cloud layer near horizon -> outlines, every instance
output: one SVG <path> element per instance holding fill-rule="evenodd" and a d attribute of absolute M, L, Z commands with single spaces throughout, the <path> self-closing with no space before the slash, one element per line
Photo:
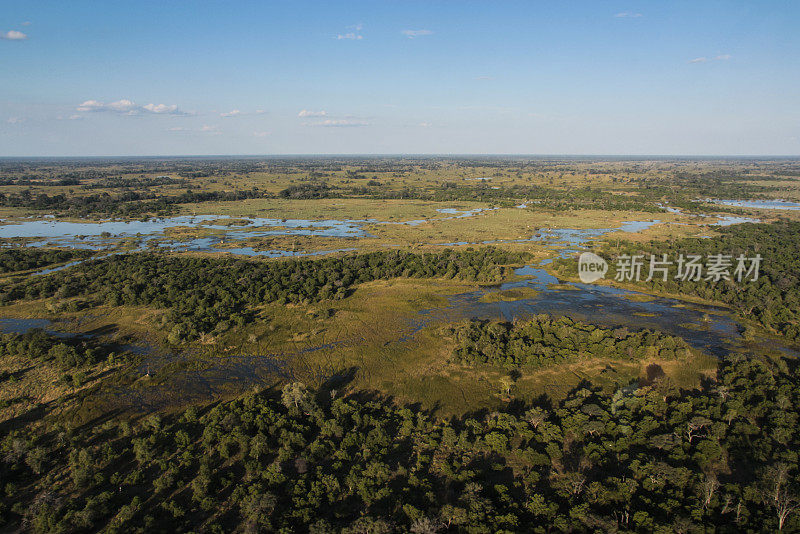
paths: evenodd
<path fill-rule="evenodd" d="M 130 100 L 124 99 L 112 102 L 105 103 L 95 100 L 86 100 L 75 109 L 82 112 L 105 112 L 116 113 L 126 115 L 150 114 L 163 115 L 186 115 L 190 114 L 179 109 L 177 105 L 155 104 L 152 103 L 140 106 Z"/>

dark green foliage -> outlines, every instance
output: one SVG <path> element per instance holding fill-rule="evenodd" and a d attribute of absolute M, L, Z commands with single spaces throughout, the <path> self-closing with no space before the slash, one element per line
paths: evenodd
<path fill-rule="evenodd" d="M 26 357 L 33 361 L 54 362 L 63 369 L 69 369 L 98 363 L 105 360 L 113 353 L 110 347 L 91 339 L 87 339 L 60 337 L 47 333 L 39 329 L 33 329 L 23 334 L 0 334 L 0 358 L 11 356 Z"/>
<path fill-rule="evenodd" d="M 289 385 L 282 402 L 277 395 L 259 394 L 170 416 L 149 416 L 134 424 L 116 421 L 72 429 L 19 430 L 5 434 L 0 445 L 0 473 L 6 489 L 0 512 L 5 529 L 34 531 L 195 532 L 267 531 L 276 532 L 777 532 L 784 509 L 783 531 L 798 532 L 798 466 L 800 385 L 795 370 L 745 359 L 725 360 L 715 380 L 699 391 L 678 393 L 664 382 L 607 395 L 585 383 L 552 409 L 544 406 L 444 422 L 416 410 L 360 396 L 327 402 L 298 385 Z"/>
<path fill-rule="evenodd" d="M 456 343 L 453 356 L 456 361 L 469 364 L 485 363 L 513 368 L 518 367 L 540 367 L 584 358 L 597 357 L 630 360 L 657 357 L 663 359 L 672 359 L 688 355 L 689 347 L 683 339 L 658 332 L 646 330 L 631 332 L 625 328 L 611 329 L 574 321 L 566 316 L 556 318 L 546 315 L 537 315 L 531 321 L 514 323 L 475 321 L 449 328 L 449 333 L 454 336 Z"/>
<path fill-rule="evenodd" d="M 79 196 L 61 194 L 51 195 L 44 193 L 35 195 L 29 190 L 23 190 L 20 194 L 0 193 L 0 206 L 19 207 L 41 210 L 54 211 L 66 216 L 97 216 L 134 217 L 155 213 L 161 215 L 172 213 L 178 204 L 217 201 L 235 201 L 254 198 L 262 198 L 272 196 L 255 189 L 246 191 L 224 192 L 219 191 L 199 192 L 187 191 L 179 195 L 165 196 L 154 193 L 133 191 L 129 190 L 117 195 L 103 193 Z"/>
<path fill-rule="evenodd" d="M 501 187 L 484 184 L 469 187 L 451 182 L 434 191 L 416 196 L 430 200 L 445 201 L 463 200 L 492 201 L 507 199 L 523 199 L 528 201 L 531 208 L 539 210 L 546 209 L 557 211 L 564 211 L 582 209 L 626 210 L 653 212 L 662 211 L 651 198 L 645 195 L 631 196 L 616 195 L 598 188 L 586 187 L 570 189 L 561 189 L 539 186 L 521 186 Z"/>
<path fill-rule="evenodd" d="M 507 187 L 492 186 L 488 184 L 466 185 L 449 182 L 430 188 L 374 189 L 382 184 L 372 179 L 367 185 L 348 188 L 333 188 L 323 183 L 317 183 L 294 185 L 282 190 L 278 195 L 283 198 L 301 198 L 305 199 L 363 197 L 378 199 L 415 199 L 446 202 L 453 201 L 481 201 L 488 202 L 508 200 L 528 200 L 533 208 L 559 211 L 581 209 L 632 210 L 654 212 L 664 211 L 655 204 L 659 197 L 637 197 L 617 195 L 588 187 L 571 190 L 567 190 L 537 186 L 526 186 L 518 185 Z"/>
<path fill-rule="evenodd" d="M 305 184 L 293 185 L 285 189 L 280 191 L 278 196 L 282 198 L 299 199 L 310 199 L 329 198 L 339 196 L 342 194 L 335 194 L 329 185 L 322 183 L 311 183 Z"/>
<path fill-rule="evenodd" d="M 782 335 L 795 342 L 800 342 L 800 258 L 800 222 L 783 221 L 769 224 L 744 223 L 718 229 L 720 236 L 707 239 L 690 238 L 672 242 L 642 244 L 622 242 L 620 247 L 605 246 L 602 255 L 610 259 L 608 278 L 615 277 L 615 266 L 613 259 L 621 254 L 639 254 L 644 256 L 643 280 L 646 276 L 651 253 L 661 260 L 663 254 L 667 254 L 669 260 L 676 261 L 680 254 L 702 256 L 703 264 L 710 254 L 724 254 L 733 256 L 732 274 L 736 264 L 736 258 L 741 254 L 749 258 L 759 254 L 763 257 L 758 281 L 721 280 L 717 282 L 711 280 L 687 281 L 674 279 L 677 267 L 673 266 L 666 282 L 658 275 L 650 282 L 639 282 L 655 291 L 688 295 L 725 303 L 746 319 L 756 321 L 766 328 Z M 572 260 L 560 260 L 560 268 L 567 274 L 576 274 L 576 261 Z"/>
<path fill-rule="evenodd" d="M 168 176 L 150 177 L 141 176 L 137 177 L 129 176 L 123 177 L 111 177 L 103 179 L 91 184 L 84 186 L 85 189 L 103 189 L 120 188 L 141 190 L 146 188 L 166 185 L 185 186 L 190 185 L 190 181 L 186 179 L 176 179 Z"/>
<path fill-rule="evenodd" d="M 379 252 L 325 259 L 295 259 L 268 262 L 237 259 L 218 259 L 142 254 L 118 255 L 88 262 L 45 277 L 36 277 L 4 288 L 3 300 L 32 299 L 55 296 L 65 298 L 80 295 L 94 300 L 96 304 L 123 305 L 145 305 L 169 310 L 167 326 L 174 341 L 197 338 L 201 333 L 222 332 L 235 325 L 242 325 L 251 319 L 252 308 L 268 302 L 292 303 L 344 298 L 351 287 L 364 282 L 401 277 L 443 277 L 488 282 L 499 281 L 506 273 L 504 265 L 520 263 L 527 256 L 490 247 L 460 251 L 446 250 L 440 253 Z"/>
<path fill-rule="evenodd" d="M 0 274 L 16 272 L 42 268 L 50 265 L 62 263 L 78 259 L 89 257 L 93 254 L 91 251 L 75 250 L 62 250 L 27 248 L 15 248 L 11 249 L 0 249 Z"/>

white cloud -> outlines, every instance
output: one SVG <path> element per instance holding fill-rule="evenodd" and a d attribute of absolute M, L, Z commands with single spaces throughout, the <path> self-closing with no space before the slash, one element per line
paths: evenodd
<path fill-rule="evenodd" d="M 237 116 L 242 114 L 241 110 L 235 109 L 228 112 L 219 113 L 221 117 L 232 117 Z"/>
<path fill-rule="evenodd" d="M 177 105 L 155 104 L 150 103 L 143 106 L 139 106 L 132 101 L 126 99 L 122 99 L 114 102 L 105 103 L 95 100 L 86 100 L 76 110 L 83 112 L 109 112 L 128 115 L 146 114 L 169 115 L 185 115 L 189 114 L 180 110 Z"/>
<path fill-rule="evenodd" d="M 423 122 L 419 123 L 420 128 L 421 127 L 426 128 L 432 127 L 432 123 L 428 122 Z"/>
<path fill-rule="evenodd" d="M 362 40 L 361 30 L 363 29 L 363 24 L 360 23 L 358 24 L 345 27 L 348 31 L 346 33 L 338 34 L 336 37 L 337 40 Z"/>
<path fill-rule="evenodd" d="M 271 132 L 261 131 L 255 131 L 254 133 L 253 131 L 253 136 L 256 137 L 262 138 L 271 135 Z"/>
<path fill-rule="evenodd" d="M 11 117 L 7 119 L 7 123 L 12 124 L 19 124 L 25 121 L 24 120 L 24 119 L 19 117 Z"/>
<path fill-rule="evenodd" d="M 170 105 L 160 104 L 156 105 L 151 103 L 143 106 L 143 109 L 151 113 L 160 114 L 181 114 L 178 109 L 178 105 Z"/>
<path fill-rule="evenodd" d="M 169 128 L 165 131 L 180 133 L 178 132 L 191 133 L 198 133 L 216 135 L 220 135 L 221 133 L 216 125 L 204 125 L 198 128 L 192 128 L 180 126 L 172 127 Z"/>
<path fill-rule="evenodd" d="M 689 63 L 694 64 L 706 63 L 712 61 L 726 61 L 731 59 L 733 57 L 729 54 L 721 54 L 710 58 L 703 56 L 699 57 L 689 60 Z"/>
<path fill-rule="evenodd" d="M 366 126 L 369 124 L 366 122 L 361 120 L 347 119 L 326 119 L 326 120 L 317 122 L 309 123 L 304 123 L 304 126 L 338 127 L 355 127 Z"/>
<path fill-rule="evenodd" d="M 261 109 L 259 109 L 255 111 L 255 114 L 258 115 L 266 114 L 267 112 L 268 111 Z"/>
<path fill-rule="evenodd" d="M 30 21 L 26 21 L 20 24 L 23 26 L 30 26 L 31 24 L 31 22 Z"/>
<path fill-rule="evenodd" d="M 641 13 L 631 12 L 628 11 L 624 12 L 620 12 L 614 15 L 615 18 L 639 18 L 643 16 Z"/>
<path fill-rule="evenodd" d="M 319 111 L 314 111 L 303 109 L 298 113 L 298 117 L 302 118 L 315 117 L 322 117 L 327 116 L 327 112 L 323 110 Z"/>
<path fill-rule="evenodd" d="M 416 38 L 416 37 L 432 35 L 434 32 L 426 29 L 422 29 L 416 30 L 407 29 L 400 32 L 404 35 L 410 39 Z"/>
<path fill-rule="evenodd" d="M 78 111 L 86 112 L 105 111 L 124 112 L 131 111 L 134 107 L 134 103 L 131 101 L 125 99 L 109 103 L 106 104 L 96 100 L 90 100 L 84 101 L 81 105 L 77 107 Z"/>
<path fill-rule="evenodd" d="M 16 30 L 11 30 L 4 33 L 0 34 L 0 38 L 6 40 L 24 40 L 29 37 L 24 33 Z"/>

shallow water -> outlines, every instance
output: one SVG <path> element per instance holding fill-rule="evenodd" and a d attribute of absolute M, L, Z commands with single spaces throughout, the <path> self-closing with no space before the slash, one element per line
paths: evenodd
<path fill-rule="evenodd" d="M 695 348 L 720 356 L 728 352 L 732 345 L 739 342 L 739 323 L 727 316 L 724 309 L 707 306 L 689 306 L 675 299 L 657 298 L 642 302 L 624 297 L 644 295 L 613 287 L 569 282 L 570 289 L 554 289 L 550 285 L 559 283 L 558 279 L 539 267 L 527 266 L 514 271 L 519 275 L 531 278 L 503 284 L 494 289 L 476 291 L 451 296 L 446 307 L 425 310 L 424 314 L 445 322 L 473 319 L 498 319 L 509 321 L 529 318 L 536 314 L 565 315 L 584 322 L 610 327 L 626 327 L 636 330 L 645 328 L 663 331 L 683 338 Z M 540 293 L 533 298 L 502 302 L 480 302 L 481 297 L 488 293 L 522 287 L 531 287 Z"/>
<path fill-rule="evenodd" d="M 53 325 L 51 321 L 47 319 L 29 318 L 4 318 L 0 317 L 0 332 L 9 333 L 21 334 L 33 329 L 41 329 L 46 331 L 55 333 L 56 332 L 48 329 Z"/>
<path fill-rule="evenodd" d="M 775 200 L 740 200 L 718 199 L 708 199 L 707 202 L 723 205 L 748 208 L 763 209 L 790 210 L 800 210 L 800 203 L 777 199 Z"/>
<path fill-rule="evenodd" d="M 224 248 L 219 245 L 253 238 L 291 235 L 339 238 L 355 238 L 372 237 L 365 227 L 372 224 L 394 224 L 415 226 L 427 222 L 431 219 L 400 221 L 380 221 L 375 219 L 349 220 L 328 219 L 324 220 L 232 217 L 217 215 L 198 215 L 128 221 L 116 220 L 93 222 L 76 222 L 60 221 L 50 217 L 37 220 L 26 220 L 10 222 L 0 221 L 0 238 L 23 238 L 28 240 L 27 246 L 39 247 L 52 246 L 102 251 L 115 249 L 125 240 L 135 245 L 135 251 L 157 248 L 180 252 L 215 252 L 268 257 L 299 256 L 314 256 L 352 250 L 348 248 L 312 252 L 274 249 L 270 250 L 258 250 L 251 247 Z M 479 208 L 468 210 L 442 208 L 435 211 L 447 217 L 439 217 L 435 220 L 461 219 L 474 216 L 481 212 L 494 210 L 498 208 Z M 184 229 L 213 232 L 210 236 L 190 238 L 172 237 L 166 232 L 170 230 Z M 46 274 L 68 267 L 62 266 L 41 271 L 36 274 Z M 225 220 L 238 222 L 230 225 L 220 223 Z"/>
<path fill-rule="evenodd" d="M 233 217 L 218 215 L 181 216 L 128 221 L 118 220 L 95 222 L 68 222 L 49 217 L 37 220 L 22 220 L 0 224 L 0 238 L 26 238 L 28 247 L 53 246 L 113 252 L 126 250 L 140 251 L 154 248 L 180 252 L 213 252 L 266 257 L 301 256 L 314 256 L 352 250 L 345 248 L 312 252 L 282 249 L 259 250 L 248 246 L 227 248 L 220 246 L 254 238 L 293 235 L 338 238 L 356 238 L 373 237 L 366 229 L 367 225 L 388 224 L 416 226 L 430 221 L 467 218 L 499 208 L 478 208 L 467 210 L 452 208 L 438 208 L 436 212 L 446 217 L 401 221 L 381 221 L 373 219 L 351 220 L 324 220 Z M 589 239 L 598 237 L 615 229 L 605 228 L 585 230 L 565 229 L 542 230 L 528 238 L 509 240 L 488 240 L 480 242 L 450 242 L 437 244 L 444 246 L 536 242 L 552 245 L 561 241 L 564 246 L 573 247 Z M 638 232 L 658 224 L 659 220 L 625 222 L 617 230 L 625 232 Z M 726 226 L 743 222 L 757 222 L 756 219 L 722 216 L 713 225 Z M 189 238 L 169 234 L 168 230 L 179 229 L 212 233 L 208 236 Z M 70 266 L 66 265 L 43 270 L 36 274 L 47 274 Z M 669 211 L 680 212 L 675 208 L 661 206 Z M 236 221 L 228 226 L 224 221 Z"/>
<path fill-rule="evenodd" d="M 247 218 L 236 218 L 246 224 L 228 225 L 213 223 L 231 218 L 226 216 L 204 215 L 200 216 L 182 216 L 134 221 L 71 222 L 50 219 L 40 220 L 17 221 L 0 225 L 0 238 L 29 238 L 29 246 L 55 246 L 102 250 L 115 246 L 123 239 L 139 239 L 139 250 L 154 246 L 182 251 L 209 251 L 222 242 L 261 237 L 285 235 L 331 237 L 370 237 L 363 225 L 374 221 Z M 213 236 L 188 239 L 166 237 L 166 230 L 180 228 L 214 232 Z"/>
<path fill-rule="evenodd" d="M 717 216 L 718 220 L 711 225 L 716 226 L 720 226 L 724 227 L 729 226 L 736 224 L 749 223 L 757 223 L 761 220 L 747 217 L 735 216 Z"/>

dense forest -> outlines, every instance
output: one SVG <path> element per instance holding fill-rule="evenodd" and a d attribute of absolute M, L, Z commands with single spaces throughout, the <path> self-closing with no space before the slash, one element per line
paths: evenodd
<path fill-rule="evenodd" d="M 95 364 L 110 359 L 119 361 L 113 347 L 99 342 L 95 339 L 75 336 L 57 336 L 38 329 L 33 329 L 23 334 L 0 334 L 0 353 L 1 357 L 14 356 L 27 359 L 32 363 L 39 362 L 52 362 L 64 370 Z M 120 357 L 123 351 L 119 351 Z"/>
<path fill-rule="evenodd" d="M 312 392 L 299 383 L 287 384 L 280 392 L 267 390 L 230 401 L 132 421 L 116 419 L 75 427 L 66 423 L 5 425 L 0 450 L 0 474 L 4 485 L 0 516 L 5 529 L 39 532 L 105 531 L 112 532 L 269 532 L 414 533 L 458 532 L 481 533 L 544 532 L 752 532 L 800 530 L 798 474 L 800 387 L 794 362 L 774 364 L 740 357 L 722 360 L 717 377 L 696 391 L 676 391 L 666 378 L 606 394 L 585 382 L 561 402 L 524 405 L 518 401 L 499 411 L 443 421 L 430 414 L 362 393 L 339 397 L 327 391 Z"/>
<path fill-rule="evenodd" d="M 499 281 L 508 274 L 507 265 L 521 263 L 528 255 L 490 247 L 475 250 L 446 250 L 440 253 L 379 252 L 322 259 L 291 259 L 269 262 L 240 259 L 223 259 L 188 257 L 143 253 L 113 256 L 86 262 L 62 271 L 0 286 L 0 302 L 51 297 L 63 299 L 78 296 L 83 297 L 88 305 L 142 305 L 168 310 L 164 327 L 169 329 L 172 343 L 195 339 L 203 333 L 222 333 L 235 325 L 241 326 L 252 319 L 253 308 L 267 302 L 292 303 L 344 298 L 355 285 L 374 280 L 401 277 L 446 277 L 487 283 Z"/>
<path fill-rule="evenodd" d="M 48 266 L 85 258 L 92 256 L 94 252 L 83 250 L 69 250 L 47 249 L 25 248 L 12 248 L 10 249 L 0 249 L 0 274 L 4 274 L 43 268 Z"/>
<path fill-rule="evenodd" d="M 640 255 L 644 258 L 642 285 L 654 291 L 689 295 L 723 303 L 731 307 L 745 320 L 751 320 L 795 342 L 800 342 L 800 241 L 800 223 L 787 221 L 772 223 L 745 223 L 717 229 L 719 235 L 709 239 L 692 238 L 643 244 L 623 242 L 619 246 L 607 245 L 601 249 L 602 254 L 611 260 L 606 278 L 613 279 L 616 274 L 616 265 L 613 259 L 623 254 Z M 658 259 L 667 254 L 668 260 L 677 261 L 679 256 L 700 255 L 704 264 L 710 255 L 731 255 L 730 280 L 707 280 L 705 272 L 698 281 L 676 279 L 677 265 L 672 265 L 666 281 L 658 274 L 649 282 L 643 281 L 648 272 L 651 253 Z M 758 279 L 738 281 L 733 275 L 740 253 L 749 259 L 757 254 L 762 256 Z M 574 259 L 562 259 L 557 261 L 561 272 L 575 275 L 577 266 Z"/>
<path fill-rule="evenodd" d="M 450 182 L 446 182 L 434 188 L 423 188 L 405 187 L 398 189 L 379 187 L 380 183 L 372 180 L 370 187 L 334 188 L 323 182 L 316 182 L 291 186 L 279 192 L 279 197 L 299 199 L 342 198 L 364 197 L 374 199 L 410 199 L 445 202 L 460 201 L 479 201 L 488 202 L 511 201 L 528 201 L 535 204 L 536 208 L 563 211 L 578 209 L 631 210 L 652 212 L 664 211 L 657 204 L 658 197 L 649 198 L 614 194 L 590 187 L 571 190 L 565 190 L 540 186 L 527 186 L 517 185 L 509 187 L 493 186 L 486 184 L 468 186 Z"/>
<path fill-rule="evenodd" d="M 631 332 L 626 328 L 609 329 L 573 320 L 565 316 L 554 318 L 548 315 L 537 315 L 529 321 L 512 323 L 483 321 L 473 321 L 447 328 L 448 332 L 455 340 L 453 359 L 458 362 L 469 364 L 480 364 L 485 363 L 512 368 L 525 367 L 532 368 L 546 366 L 582 358 L 596 357 L 631 360 L 649 358 L 671 360 L 687 356 L 690 349 L 684 339 L 649 330 Z"/>

